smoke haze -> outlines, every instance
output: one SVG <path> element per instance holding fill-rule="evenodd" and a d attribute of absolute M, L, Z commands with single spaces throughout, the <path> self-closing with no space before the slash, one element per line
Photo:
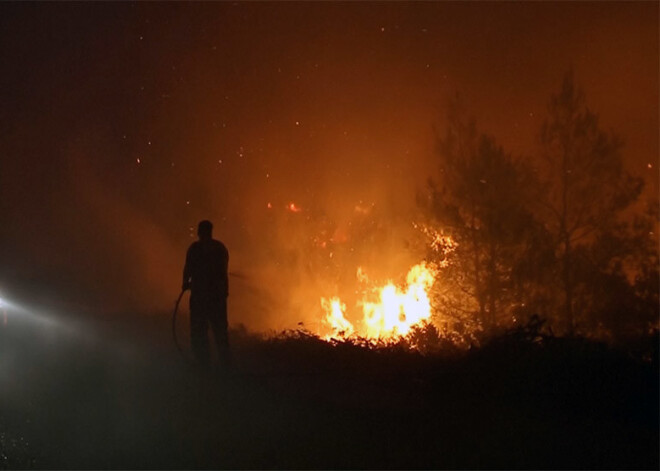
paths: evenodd
<path fill-rule="evenodd" d="M 0 47 L 6 72 L 0 79 L 0 206 L 2 214 L 0 283 L 55 291 L 57 295 L 105 313 L 120 311 L 161 312 L 169 309 L 179 290 L 185 252 L 201 219 L 214 221 L 214 233 L 230 250 L 230 321 L 257 329 L 282 328 L 313 322 L 320 296 L 351 288 L 357 265 L 365 265 L 376 278 L 400 277 L 421 255 L 413 229 L 416 193 L 433 173 L 433 125 L 443 126 L 445 100 L 459 90 L 481 125 L 516 155 L 531 155 L 549 95 L 571 64 L 605 126 L 623 134 L 630 171 L 646 177 L 650 194 L 658 193 L 658 5 L 653 3 L 543 4 L 396 3 L 392 4 L 171 4 L 0 4 Z"/>

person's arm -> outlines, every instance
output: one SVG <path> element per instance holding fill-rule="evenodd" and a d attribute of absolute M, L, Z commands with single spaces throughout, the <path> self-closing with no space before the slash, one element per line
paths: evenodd
<path fill-rule="evenodd" d="M 186 258 L 183 272 L 183 276 L 182 289 L 184 291 L 190 288 L 190 282 L 191 272 L 190 274 L 191 269 L 190 264 L 191 253 L 192 245 L 188 250 L 186 254 Z"/>

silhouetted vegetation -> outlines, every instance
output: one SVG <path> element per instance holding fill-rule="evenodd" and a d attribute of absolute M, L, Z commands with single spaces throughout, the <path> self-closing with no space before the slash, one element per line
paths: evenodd
<path fill-rule="evenodd" d="M 230 376 L 190 369 L 169 345 L 168 328 L 162 327 L 162 344 L 156 341 L 157 319 L 145 319 L 140 327 L 128 317 L 115 338 L 92 343 L 47 335 L 51 341 L 44 342 L 41 334 L 21 335 L 22 324 L 2 331 L 1 355 L 14 352 L 22 368 L 13 372 L 17 383 L 3 391 L 4 410 L 0 421 L 4 468 L 188 469 L 192 468 L 279 469 L 339 468 L 344 469 L 539 468 L 658 469 L 658 417 L 657 332 L 626 348 L 574 337 L 555 337 L 539 317 L 493 337 L 478 348 L 444 350 L 441 332 L 430 329 L 397 343 L 373 344 L 360 339 L 326 342 L 301 329 L 267 337 L 242 330 L 231 332 L 237 367 Z M 141 349 L 128 355 L 120 351 L 142 337 Z"/>
<path fill-rule="evenodd" d="M 454 239 L 459 246 L 449 257 L 449 267 L 443 272 L 444 288 L 435 293 L 438 310 L 454 331 L 466 322 L 479 323 L 475 329 L 483 338 L 528 320 L 532 315 L 540 314 L 557 334 L 584 336 L 614 342 L 645 334 L 658 327 L 658 245 L 657 230 L 658 200 L 652 200 L 646 213 L 639 211 L 643 180 L 629 174 L 623 163 L 624 144 L 614 132 L 602 130 L 597 115 L 588 108 L 584 94 L 568 71 L 558 93 L 552 95 L 540 133 L 538 153 L 524 158 L 512 156 L 496 143 L 495 138 L 479 131 L 474 119 L 467 118 L 458 100 L 453 101 L 448 114 L 446 130 L 437 136 L 438 178 L 430 180 L 428 191 L 420 201 L 432 224 Z M 430 252 L 430 258 L 447 256 Z"/>

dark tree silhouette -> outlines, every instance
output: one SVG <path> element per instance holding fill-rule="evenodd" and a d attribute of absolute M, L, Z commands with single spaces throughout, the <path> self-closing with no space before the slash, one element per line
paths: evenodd
<path fill-rule="evenodd" d="M 658 246 L 657 239 L 658 204 L 655 200 L 646 215 L 635 212 L 644 181 L 629 174 L 623 165 L 621 140 L 614 132 L 602 130 L 597 115 L 587 107 L 583 91 L 576 84 L 571 70 L 565 75 L 559 92 L 551 96 L 547 116 L 541 128 L 539 158 L 526 160 L 515 158 L 498 145 L 494 138 L 480 132 L 473 119 L 467 119 L 457 99 L 450 104 L 445 132 L 436 133 L 436 151 L 439 167 L 439 178 L 430 180 L 426 197 L 420 200 L 436 228 L 451 236 L 458 246 L 450 255 L 432 250 L 429 256 L 449 263 L 443 272 L 443 281 L 435 291 L 435 304 L 445 317 L 454 318 L 465 324 L 477 321 L 486 330 L 526 321 L 536 314 L 547 320 L 555 333 L 591 335 L 612 340 L 638 336 L 658 327 Z"/>
<path fill-rule="evenodd" d="M 624 168 L 621 154 L 622 140 L 613 133 L 601 130 L 597 115 L 587 108 L 584 92 L 575 84 L 573 72 L 569 71 L 565 75 L 559 92 L 552 95 L 548 107 L 548 113 L 540 134 L 542 172 L 545 185 L 541 193 L 539 213 L 552 237 L 557 261 L 556 280 L 561 288 L 564 330 L 568 333 L 574 333 L 576 326 L 576 316 L 583 316 L 586 310 L 584 291 L 588 275 L 585 271 L 585 250 L 615 230 L 622 212 L 638 199 L 642 188 L 642 180 L 629 175 Z M 592 266 L 591 274 L 603 273 L 608 260 L 601 258 L 597 266 Z"/>
<path fill-rule="evenodd" d="M 581 324 L 588 333 L 594 333 L 600 337 L 621 340 L 635 338 L 648 333 L 658 323 L 658 292 L 659 288 L 657 239 L 654 235 L 654 220 L 657 220 L 657 209 L 650 208 L 649 214 L 636 214 L 632 219 L 621 221 L 609 230 L 599 232 L 592 244 L 577 249 L 575 259 L 576 291 L 581 295 L 575 297 L 576 304 L 582 313 Z"/>
<path fill-rule="evenodd" d="M 450 284 L 443 299 L 443 308 L 468 314 L 476 312 L 483 327 L 489 328 L 515 321 L 516 308 L 525 304 L 524 283 L 521 276 L 524 272 L 520 267 L 533 252 L 529 250 L 538 227 L 525 205 L 535 186 L 534 174 L 519 160 L 515 159 L 496 143 L 495 139 L 479 132 L 474 121 L 464 117 L 458 101 L 451 103 L 446 130 L 436 141 L 440 172 L 439 182 L 431 181 L 429 187 L 429 209 L 437 225 L 454 238 L 458 247 L 443 277 Z"/>

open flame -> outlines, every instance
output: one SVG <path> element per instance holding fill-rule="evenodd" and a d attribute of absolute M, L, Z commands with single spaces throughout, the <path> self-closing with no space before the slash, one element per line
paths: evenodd
<path fill-rule="evenodd" d="M 351 336 L 354 332 L 354 329 L 351 323 L 345 319 L 344 314 L 347 306 L 338 298 L 336 297 L 331 299 L 321 298 L 321 304 L 324 310 L 327 314 L 326 321 L 332 328 L 336 335 L 343 337 Z"/>
<path fill-rule="evenodd" d="M 408 334 L 413 326 L 429 320 L 431 316 L 431 307 L 429 292 L 435 282 L 438 270 L 432 265 L 422 262 L 412 267 L 407 274 L 405 286 L 399 287 L 389 281 L 385 286 L 377 287 L 367 290 L 361 299 L 357 301 L 356 306 L 362 310 L 362 318 L 354 325 L 346 319 L 346 305 L 337 297 L 329 299 L 321 297 L 321 305 L 325 313 L 324 323 L 332 332 L 325 336 L 326 340 L 335 339 L 342 339 L 353 336 L 361 337 L 371 340 L 390 340 Z M 359 267 L 357 273 L 358 280 L 363 283 L 368 281 L 363 269 Z"/>

